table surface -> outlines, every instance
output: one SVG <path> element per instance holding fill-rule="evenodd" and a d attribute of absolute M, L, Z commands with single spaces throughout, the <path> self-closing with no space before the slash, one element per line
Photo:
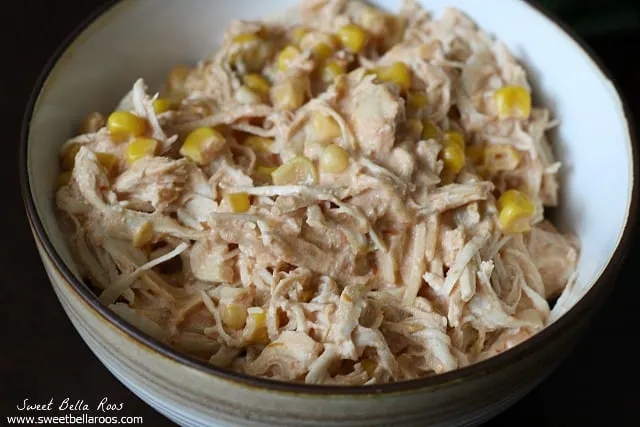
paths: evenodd
<path fill-rule="evenodd" d="M 0 82 L 0 118 L 5 150 L 0 171 L 2 177 L 4 202 L 2 221 L 5 238 L 0 245 L 0 292 L 3 302 L 0 318 L 2 330 L 0 344 L 0 425 L 4 424 L 6 416 L 18 415 L 17 407 L 26 399 L 48 402 L 53 397 L 57 402 L 68 396 L 71 402 L 82 400 L 93 405 L 106 396 L 111 402 L 124 402 L 123 414 L 143 417 L 146 425 L 163 426 L 172 424 L 121 385 L 99 362 L 81 340 L 64 314 L 47 280 L 28 228 L 20 193 L 16 164 L 19 127 L 26 102 L 41 69 L 64 37 L 103 0 L 84 0 L 68 10 L 60 8 L 60 2 L 43 2 L 36 7 L 36 0 L 14 2 L 18 15 L 2 11 L 0 26 L 4 48 Z M 637 334 L 636 322 L 637 302 L 640 297 L 636 273 L 640 244 L 635 243 L 613 292 L 584 338 L 569 358 L 547 379 L 528 396 L 486 425 L 553 426 L 593 425 L 640 426 L 640 392 L 637 385 L 640 380 L 635 351 L 629 351 Z M 611 70 L 636 116 L 640 116 L 640 64 L 628 61 L 631 46 L 640 46 L 640 33 L 601 37 L 587 40 Z"/>

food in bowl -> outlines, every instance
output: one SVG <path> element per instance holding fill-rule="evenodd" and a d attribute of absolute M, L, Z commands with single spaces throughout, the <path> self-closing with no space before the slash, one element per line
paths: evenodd
<path fill-rule="evenodd" d="M 306 1 L 284 19 L 266 22 L 231 22 L 219 51 L 193 68 L 176 66 L 159 95 L 151 95 L 141 78 L 108 117 L 91 112 L 77 136 L 63 144 L 56 202 L 82 277 L 113 311 L 153 337 L 208 363 L 252 375 L 313 384 L 360 385 L 402 381 L 451 371 L 501 353 L 544 328 L 550 314 L 549 301 L 574 282 L 579 250 L 575 237 L 560 233 L 544 215 L 546 207 L 558 205 L 558 163 L 545 133 L 556 125 L 545 108 L 534 107 L 526 73 L 502 43 L 495 41 L 458 10 L 449 9 L 437 20 L 412 1 L 397 15 L 391 15 L 359 1 Z"/>

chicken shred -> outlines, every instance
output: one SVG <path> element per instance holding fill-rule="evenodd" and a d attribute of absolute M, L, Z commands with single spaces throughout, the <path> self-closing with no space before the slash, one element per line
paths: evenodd
<path fill-rule="evenodd" d="M 495 91 L 509 85 L 531 93 L 526 72 L 502 42 L 494 40 L 459 10 L 449 8 L 437 19 L 412 0 L 394 17 L 359 0 L 305 0 L 284 19 L 265 22 L 232 21 L 219 51 L 194 67 L 177 69 L 159 93 L 150 93 L 143 79 L 138 79 L 114 110 L 131 112 L 145 123 L 144 132 L 127 138 L 112 133 L 109 125 L 69 139 L 61 147 L 61 165 L 71 177 L 57 189 L 56 202 L 69 244 L 83 279 L 116 314 L 152 337 L 218 367 L 278 380 L 343 386 L 405 381 L 458 369 L 508 350 L 543 329 L 550 320 L 550 299 L 560 296 L 575 280 L 580 247 L 575 237 L 559 232 L 545 216 L 545 207 L 558 205 L 558 174 L 562 170 L 546 132 L 558 124 L 543 107 L 533 106 L 525 117 L 500 118 Z M 526 194 L 534 208 L 524 229 L 514 233 L 504 227 L 499 199 L 509 189 Z M 223 138 L 214 156 L 197 159 L 181 148 L 189 135 L 201 128 L 215 128 Z M 369 35 L 358 54 L 334 44 L 334 34 L 347 24 L 359 24 Z M 308 178 L 274 183 L 270 171 L 304 157 Z M 459 169 L 452 168 L 444 132 L 457 132 L 462 138 L 467 158 Z M 512 155 L 508 168 L 469 156 L 469 151 L 492 146 Z M 136 136 L 156 140 L 156 151 L 133 161 L 127 155 L 128 145 Z M 304 26 L 307 34 L 295 43 L 301 52 L 283 66 L 277 53 L 292 43 L 297 27 Z M 326 167 L 328 145 L 335 144 L 347 160 L 332 169 Z M 349 71 L 328 81 L 321 71 L 327 62 Z M 270 88 L 270 94 L 249 84 L 248 74 L 260 74 Z M 381 69 L 402 67 L 409 77 L 384 78 Z M 318 58 L 317 43 L 330 45 L 329 58 Z M 160 99 L 171 101 L 169 110 L 157 112 L 153 105 Z M 282 93 L 285 88 L 306 88 L 304 93 Z M 253 42 L 246 34 L 260 34 Z"/>

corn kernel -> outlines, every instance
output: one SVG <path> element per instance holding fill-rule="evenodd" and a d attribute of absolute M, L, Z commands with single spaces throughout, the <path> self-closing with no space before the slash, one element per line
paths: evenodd
<path fill-rule="evenodd" d="M 360 362 L 367 375 L 372 376 L 374 373 L 377 366 L 376 362 L 370 359 L 362 359 Z"/>
<path fill-rule="evenodd" d="M 313 184 L 317 183 L 317 173 L 314 165 L 309 158 L 302 156 L 298 156 L 277 168 L 271 175 L 275 185 L 292 185 Z"/>
<path fill-rule="evenodd" d="M 57 183 L 58 188 L 68 185 L 70 181 L 72 176 L 72 172 L 70 171 L 64 171 L 58 175 L 57 182 Z"/>
<path fill-rule="evenodd" d="M 222 304 L 220 312 L 221 319 L 223 323 L 227 326 L 232 329 L 240 329 L 244 328 L 248 315 L 246 307 L 243 305 L 235 303 L 229 303 L 227 304 Z"/>
<path fill-rule="evenodd" d="M 326 43 L 321 42 L 315 45 L 312 49 L 315 58 L 319 61 L 324 61 L 333 55 L 334 50 L 331 46 Z"/>
<path fill-rule="evenodd" d="M 454 183 L 457 174 L 450 169 L 449 169 L 445 167 L 441 173 L 441 177 L 440 184 L 442 185 L 446 185 Z"/>
<path fill-rule="evenodd" d="M 244 332 L 253 343 L 266 344 L 270 343 L 266 323 L 266 314 L 262 308 L 258 307 L 251 307 L 247 309 L 248 316 L 246 320 L 245 330 Z"/>
<path fill-rule="evenodd" d="M 404 34 L 407 24 L 406 19 L 400 16 L 396 15 L 385 15 L 385 21 L 386 33 L 383 42 L 383 46 L 385 49 L 389 49 L 393 46 L 401 42 L 404 36 Z"/>
<path fill-rule="evenodd" d="M 246 86 L 259 95 L 264 98 L 268 98 L 269 96 L 271 86 L 267 80 L 259 74 L 253 73 L 245 76 L 244 78 L 244 82 Z"/>
<path fill-rule="evenodd" d="M 456 174 L 465 166 L 465 153 L 463 149 L 457 143 L 453 142 L 445 142 L 443 145 L 442 153 L 441 153 L 445 168 L 452 172 Z"/>
<path fill-rule="evenodd" d="M 372 7 L 366 7 L 362 12 L 360 22 L 365 29 L 372 33 L 379 34 L 384 31 L 386 25 L 385 20 L 385 15 Z"/>
<path fill-rule="evenodd" d="M 135 247 L 141 247 L 149 243 L 153 238 L 154 233 L 153 232 L 153 226 L 151 222 L 147 221 L 138 227 L 134 232 L 132 240 Z"/>
<path fill-rule="evenodd" d="M 426 94 L 421 92 L 413 91 L 407 94 L 407 104 L 409 107 L 417 110 L 423 108 L 428 105 L 428 98 Z"/>
<path fill-rule="evenodd" d="M 506 86 L 494 92 L 494 100 L 499 119 L 501 120 L 511 118 L 520 119 L 524 119 L 528 118 L 531 112 L 531 97 L 529 93 L 525 88 L 517 86 Z"/>
<path fill-rule="evenodd" d="M 531 224 L 531 219 L 535 211 L 535 206 L 526 194 L 517 190 L 508 190 L 501 195 L 497 202 L 499 213 L 499 221 L 504 231 L 508 233 L 517 233 L 529 231 Z"/>
<path fill-rule="evenodd" d="M 355 53 L 360 53 L 364 48 L 367 42 L 368 37 L 366 32 L 358 26 L 353 24 L 350 24 L 343 27 L 339 30 L 337 34 L 343 46 Z"/>
<path fill-rule="evenodd" d="M 423 132 L 424 126 L 422 122 L 418 119 L 408 119 L 405 123 L 405 127 L 408 134 L 413 140 L 419 140 Z"/>
<path fill-rule="evenodd" d="M 82 122 L 78 131 L 79 134 L 95 133 L 99 131 L 103 127 L 107 124 L 103 115 L 97 112 L 93 112 L 88 115 Z"/>
<path fill-rule="evenodd" d="M 485 148 L 483 144 L 473 144 L 475 145 L 470 145 L 466 147 L 465 151 L 466 157 L 470 160 L 472 164 L 477 165 L 482 165 L 484 162 L 484 157 L 485 153 L 484 152 Z"/>
<path fill-rule="evenodd" d="M 195 130 L 188 135 L 183 144 L 180 150 L 180 154 L 185 157 L 190 159 L 196 163 L 202 165 L 206 164 L 213 160 L 216 156 L 223 148 L 226 142 L 224 136 L 217 130 L 207 127 L 203 127 Z"/>
<path fill-rule="evenodd" d="M 234 94 L 234 98 L 238 103 L 243 104 L 257 104 L 262 102 L 262 97 L 256 93 L 247 86 L 243 84 Z"/>
<path fill-rule="evenodd" d="M 191 72 L 191 68 L 181 65 L 173 68 L 169 75 L 167 83 L 167 87 L 168 91 L 172 94 L 179 94 L 184 91 L 185 83 L 188 77 Z"/>
<path fill-rule="evenodd" d="M 324 149 L 319 160 L 319 167 L 322 172 L 333 173 L 340 173 L 345 171 L 349 165 L 349 154 L 341 147 L 335 144 L 331 144 Z"/>
<path fill-rule="evenodd" d="M 242 71 L 249 70 L 258 70 L 262 68 L 265 62 L 271 55 L 271 45 L 269 44 L 258 35 L 253 33 L 244 33 L 236 36 L 232 39 L 232 43 L 238 46 L 236 50 L 229 59 L 230 63 L 239 68 L 242 66 Z"/>
<path fill-rule="evenodd" d="M 251 205 L 249 195 L 246 193 L 233 193 L 226 195 L 227 202 L 232 211 L 236 213 L 242 213 L 248 211 Z"/>
<path fill-rule="evenodd" d="M 510 145 L 504 144 L 495 145 L 491 144 L 486 147 L 484 154 L 484 164 L 490 172 L 510 171 L 516 169 L 520 161 L 520 155 L 517 149 Z"/>
<path fill-rule="evenodd" d="M 306 35 L 310 33 L 310 31 L 307 27 L 298 26 L 291 31 L 291 38 L 292 42 L 298 46 L 300 46 L 302 40 Z"/>
<path fill-rule="evenodd" d="M 253 33 L 242 33 L 237 35 L 232 39 L 232 43 L 235 44 L 245 44 L 257 42 L 261 40 L 261 39 L 257 34 Z"/>
<path fill-rule="evenodd" d="M 264 153 L 265 152 L 272 152 L 274 146 L 275 140 L 270 138 L 262 137 L 254 135 L 250 135 L 243 141 L 243 145 L 250 147 L 254 152 Z"/>
<path fill-rule="evenodd" d="M 343 65 L 336 61 L 329 61 L 320 69 L 320 73 L 321 79 L 324 83 L 331 84 L 335 79 L 335 78 L 346 73 L 346 69 Z"/>
<path fill-rule="evenodd" d="M 162 98 L 159 98 L 154 101 L 153 102 L 153 108 L 155 113 L 157 114 L 161 114 L 171 109 L 172 106 L 170 101 L 166 99 Z"/>
<path fill-rule="evenodd" d="M 135 137 L 140 136 L 146 132 L 146 121 L 130 112 L 121 111 L 117 111 L 108 116 L 107 125 L 112 136 L 120 138 L 132 136 Z"/>
<path fill-rule="evenodd" d="M 147 157 L 153 156 L 155 154 L 158 144 L 156 140 L 148 138 L 136 138 L 128 144 L 125 155 L 127 162 L 131 165 L 142 158 Z"/>
<path fill-rule="evenodd" d="M 109 173 L 114 170 L 118 163 L 118 157 L 112 154 L 108 153 L 100 152 L 96 152 L 95 154 L 98 161 Z"/>
<path fill-rule="evenodd" d="M 276 84 L 271 91 L 271 100 L 273 105 L 278 109 L 291 110 L 297 109 L 305 103 L 309 83 L 308 78 L 302 77 L 293 77 Z"/>
<path fill-rule="evenodd" d="M 278 54 L 277 61 L 278 68 L 282 71 L 287 71 L 289 68 L 289 63 L 301 54 L 300 50 L 294 46 L 291 45 L 286 47 Z"/>
<path fill-rule="evenodd" d="M 271 175 L 274 171 L 278 169 L 278 166 L 269 166 L 259 165 L 255 167 L 254 175 L 255 177 L 263 181 L 268 182 L 272 182 L 272 178 Z"/>
<path fill-rule="evenodd" d="M 411 88 L 412 80 L 411 70 L 407 65 L 401 62 L 396 62 L 391 65 L 386 67 L 381 67 L 376 70 L 376 74 L 379 80 L 396 84 L 401 90 L 405 91 Z"/>
<path fill-rule="evenodd" d="M 463 136 L 461 133 L 454 131 L 448 131 L 444 133 L 444 141 L 453 143 L 457 145 L 463 150 L 465 149 L 465 141 Z"/>
<path fill-rule="evenodd" d="M 316 111 L 312 115 L 311 122 L 315 138 L 320 142 L 325 142 L 341 136 L 342 134 L 341 130 L 338 124 L 332 117 Z"/>
<path fill-rule="evenodd" d="M 428 140 L 432 139 L 438 141 L 442 138 L 442 132 L 438 126 L 430 120 L 423 121 L 423 126 L 422 137 L 424 140 Z"/>
<path fill-rule="evenodd" d="M 61 167 L 63 171 L 72 170 L 75 164 L 75 158 L 81 147 L 80 144 L 73 143 L 66 147 L 62 155 Z"/>
<path fill-rule="evenodd" d="M 314 296 L 314 290 L 310 289 L 303 289 L 300 293 L 298 299 L 302 302 L 308 302 L 312 300 Z"/>

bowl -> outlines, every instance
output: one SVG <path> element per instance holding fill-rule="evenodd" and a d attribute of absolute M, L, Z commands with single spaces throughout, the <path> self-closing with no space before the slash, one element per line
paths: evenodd
<path fill-rule="evenodd" d="M 258 1 L 254 0 L 217 1 L 125 0 L 107 6 L 88 19 L 63 45 L 45 69 L 26 112 L 21 151 L 21 175 L 27 214 L 44 266 L 62 306 L 82 338 L 112 374 L 147 403 L 178 424 L 188 426 L 276 426 L 476 425 L 509 406 L 542 381 L 570 351 L 594 313 L 614 284 L 615 273 L 628 246 L 636 210 L 635 175 L 638 167 L 629 118 L 615 87 L 595 58 L 565 28 L 534 6 L 519 0 L 495 0 L 490 8 L 478 0 L 423 0 L 424 5 L 438 14 L 448 5 L 459 7 L 503 42 L 523 61 L 529 72 L 538 103 L 549 107 L 561 122 L 553 145 L 564 165 L 561 206 L 554 214 L 560 227 L 578 234 L 582 247 L 577 280 L 571 291 L 556 304 L 550 324 L 533 338 L 489 360 L 438 376 L 394 384 L 357 387 L 308 386 L 245 376 L 210 366 L 175 351 L 138 330 L 109 311 L 79 279 L 57 223 L 53 198 L 59 146 L 70 136 L 86 112 L 110 110 L 138 77 L 144 77 L 151 88 L 158 87 L 174 64 L 191 63 L 213 52 L 221 38 L 223 29 L 232 18 L 254 19 L 273 15 L 293 5 L 295 0 Z M 373 2 L 392 11 L 399 9 L 401 1 L 382 0 Z"/>

